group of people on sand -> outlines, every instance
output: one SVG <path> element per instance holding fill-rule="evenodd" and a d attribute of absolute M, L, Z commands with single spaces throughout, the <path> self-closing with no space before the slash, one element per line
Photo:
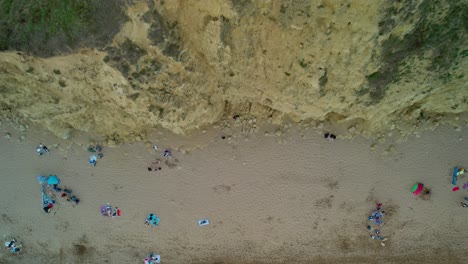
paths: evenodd
<path fill-rule="evenodd" d="M 155 161 L 150 164 L 147 168 L 148 171 L 152 171 L 156 172 L 162 170 L 161 164 L 161 160 L 160 159 L 156 159 Z M 163 152 L 163 156 L 166 158 L 172 158 L 172 154 L 170 150 L 169 149 L 165 149 Z M 158 146 L 156 145 L 155 145 L 151 148 L 156 151 L 158 150 Z"/>
<path fill-rule="evenodd" d="M 121 215 L 121 209 L 120 209 L 117 207 L 116 206 L 113 210 L 112 207 L 108 202 L 106 205 L 101 207 L 101 213 L 103 216 L 110 217 L 120 217 Z"/>
<path fill-rule="evenodd" d="M 159 224 L 160 220 L 160 218 L 156 215 L 152 213 L 150 213 L 147 217 L 146 221 L 145 219 L 145 223 L 146 225 L 150 225 L 157 226 Z"/>
<path fill-rule="evenodd" d="M 80 201 L 80 199 L 76 197 L 76 196 L 71 193 L 74 192 L 70 189 L 64 188 L 63 190 L 56 185 L 53 186 L 53 187 L 55 191 L 59 192 L 63 191 L 61 197 L 65 198 L 68 202 L 72 202 L 76 204 L 77 205 Z"/>
<path fill-rule="evenodd" d="M 87 150 L 88 150 L 89 153 L 92 153 L 89 158 L 89 162 L 92 166 L 96 166 L 97 162 L 97 160 L 102 158 L 105 156 L 100 152 L 102 151 L 102 147 L 99 145 L 90 145 Z M 95 153 L 97 154 L 94 154 Z"/>
<path fill-rule="evenodd" d="M 160 255 L 158 255 L 154 253 L 150 253 L 149 257 L 145 258 L 144 260 L 144 264 L 151 264 L 160 263 Z"/>
<path fill-rule="evenodd" d="M 49 154 L 49 150 L 46 146 L 41 143 L 40 143 L 38 147 L 36 149 L 37 154 L 41 156 L 45 153 Z"/>
<path fill-rule="evenodd" d="M 44 186 L 48 186 L 48 188 L 52 188 L 55 192 L 62 192 L 61 197 L 65 198 L 68 201 L 77 204 L 81 201 L 76 196 L 72 194 L 72 190 L 65 188 L 63 189 L 58 187 L 58 177 L 56 184 L 47 184 L 44 182 Z M 90 157 L 89 162 L 92 166 L 96 166 L 97 160 L 103 157 L 102 151 L 102 147 L 98 145 L 90 145 L 87 150 L 92 154 Z M 101 215 L 108 217 L 121 217 L 121 209 L 117 207 L 113 207 L 108 203 L 105 205 L 101 206 Z M 5 243 L 5 245 L 12 253 L 20 253 L 21 245 L 14 239 Z M 145 224 L 155 226 L 159 225 L 160 219 L 156 214 L 150 213 L 146 219 Z M 160 256 L 152 252 L 148 257 L 144 259 L 144 264 L 151 264 L 160 263 Z M 163 170 L 160 166 L 161 162 L 159 158 L 148 167 L 148 171 L 154 171 Z M 49 149 L 41 143 L 36 149 L 37 154 L 41 156 L 45 153 L 49 154 Z M 167 149 L 163 151 L 163 156 L 167 158 L 172 158 L 172 153 Z M 53 201 L 44 210 L 49 213 L 55 201 Z M 42 176 L 41 180 L 47 181 L 48 177 Z M 152 148 L 157 150 L 157 146 Z M 54 174 L 53 177 L 57 177 Z"/>
<path fill-rule="evenodd" d="M 368 232 L 371 239 L 379 241 L 385 247 L 385 241 L 389 238 L 382 238 L 381 229 L 384 224 L 383 218 L 385 215 L 385 211 L 382 211 L 382 203 L 377 203 L 376 208 L 372 210 L 372 211 L 368 217 L 369 223 L 367 227 Z M 117 207 L 113 208 L 108 202 L 106 205 L 101 207 L 101 215 L 108 217 L 121 217 L 121 210 Z M 52 188 L 57 192 L 63 192 L 62 197 L 71 202 L 78 204 L 80 200 L 75 196 L 73 195 L 71 190 L 66 188 L 62 190 L 55 183 Z M 22 243 L 20 243 L 15 239 L 4 242 L 7 249 L 13 253 L 19 253 L 22 247 Z M 158 226 L 160 219 L 157 215 L 150 213 L 145 221 L 146 225 Z M 152 253 L 148 257 L 144 259 L 144 263 L 147 264 L 160 263 L 160 255 Z M 148 171 L 154 171 L 163 170 L 160 166 L 161 162 L 159 158 L 148 167 Z M 99 146 L 90 146 L 88 149 L 89 152 L 97 154 L 100 159 L 103 156 L 101 152 L 102 148 Z M 41 143 L 36 149 L 37 154 L 41 156 L 45 153 L 49 154 L 49 149 Z M 422 188 L 421 195 L 427 198 L 431 195 L 430 190 L 426 188 L 421 184 Z M 330 141 L 337 139 L 334 134 L 327 132 L 323 136 Z M 163 156 L 170 159 L 172 156 L 171 152 L 167 149 L 163 151 Z M 468 197 L 464 197 L 464 201 L 460 203 L 463 208 L 468 208 Z M 96 157 L 89 162 L 94 166 L 96 165 Z M 154 151 L 158 149 L 157 146 L 153 146 Z M 199 223 L 199 225 L 203 225 L 206 223 Z M 207 224 L 209 220 L 204 220 Z"/>
<path fill-rule="evenodd" d="M 59 187 L 60 182 L 59 178 L 55 175 L 51 175 L 47 176 L 43 175 L 38 175 L 38 181 L 41 186 L 42 190 L 42 195 L 43 209 L 46 213 L 50 213 L 56 204 L 56 195 L 61 193 L 61 197 L 67 201 L 76 205 L 80 202 L 80 199 L 74 195 L 72 190 L 68 188 L 63 188 L 63 189 Z"/>
<path fill-rule="evenodd" d="M 385 247 L 385 241 L 389 239 L 388 238 L 384 238 L 381 233 L 381 229 L 385 223 L 383 219 L 386 213 L 382 209 L 382 203 L 376 203 L 376 208 L 372 211 L 368 217 L 370 224 L 366 227 L 369 232 L 370 237 L 373 241 L 375 239 L 379 241 L 380 241 L 381 245 Z"/>
<path fill-rule="evenodd" d="M 15 254 L 19 254 L 22 248 L 22 243 L 18 242 L 17 240 L 13 238 L 12 240 L 8 241 L 5 242 L 5 245 L 9 251 Z"/>

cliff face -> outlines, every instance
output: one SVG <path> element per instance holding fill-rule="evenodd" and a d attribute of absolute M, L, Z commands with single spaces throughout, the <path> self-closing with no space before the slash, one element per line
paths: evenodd
<path fill-rule="evenodd" d="M 183 133 L 234 115 L 247 115 L 279 122 L 284 118 L 300 121 L 330 121 L 357 127 L 357 132 L 372 133 L 398 126 L 403 132 L 424 122 L 437 122 L 446 115 L 468 112 L 467 62 L 468 48 L 467 33 L 468 9 L 465 1 L 436 1 L 422 0 L 405 3 L 398 1 L 352 1 L 336 0 L 306 1 L 190 0 L 152 1 L 140 0 L 123 5 L 127 16 L 111 42 L 91 48 L 71 49 L 65 54 L 45 58 L 26 50 L 20 53 L 10 51 L 0 52 L 0 109 L 4 117 L 17 117 L 43 124 L 59 136 L 66 137 L 73 129 L 93 132 L 115 141 L 140 139 L 148 127 L 161 126 L 177 133 Z"/>

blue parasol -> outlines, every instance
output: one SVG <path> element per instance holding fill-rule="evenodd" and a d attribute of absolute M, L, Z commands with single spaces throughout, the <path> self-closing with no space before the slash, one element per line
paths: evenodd
<path fill-rule="evenodd" d="M 60 182 L 60 181 L 56 175 L 50 175 L 47 180 L 47 184 L 49 185 L 53 185 L 61 183 Z"/>

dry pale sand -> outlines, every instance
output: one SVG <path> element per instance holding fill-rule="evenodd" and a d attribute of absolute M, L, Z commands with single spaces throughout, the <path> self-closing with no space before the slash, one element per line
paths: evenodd
<path fill-rule="evenodd" d="M 451 168 L 456 165 L 468 165 L 467 130 L 459 132 L 450 127 L 443 127 L 395 145 L 396 150 L 387 154 L 383 151 L 390 143 L 382 144 L 374 152 L 370 147 L 371 141 L 365 139 L 341 140 L 329 143 L 314 131 L 293 129 L 281 136 L 282 142 L 278 143 L 278 137 L 254 134 L 222 140 L 221 133 L 213 130 L 190 139 L 161 135 L 153 140 L 161 147 L 170 146 L 175 150 L 169 167 L 165 163 L 161 172 L 147 172 L 147 166 L 156 156 L 143 143 L 103 149 L 105 156 L 94 169 L 87 162 L 88 153 L 79 145 L 61 141 L 39 130 L 29 132 L 27 139 L 19 142 L 13 130 L 11 139 L 0 137 L 1 193 L 0 233 L 3 239 L 15 237 L 24 243 L 24 250 L 20 256 L 12 256 L 4 250 L 0 252 L 0 263 L 140 263 L 151 250 L 161 254 L 163 263 L 466 263 L 468 238 L 468 210 L 458 205 L 468 191 L 451 192 Z M 40 187 L 36 179 L 37 174 L 55 174 L 83 200 L 75 207 L 61 199 L 50 215 L 41 209 Z M 366 218 L 376 201 L 381 202 L 388 213 L 382 235 L 389 238 L 385 247 L 370 239 L 366 229 Z M 418 180 L 434 190 L 431 199 L 426 201 L 413 197 L 408 190 Z M 122 208 L 123 216 L 117 219 L 101 217 L 98 207 L 107 202 Z M 34 150 L 40 141 L 49 146 L 61 142 L 60 148 L 51 148 L 50 156 L 39 157 Z M 148 212 L 154 212 L 161 217 L 161 224 L 154 229 L 143 224 Z M 212 224 L 198 228 L 196 221 L 208 217 Z M 459 181 L 468 181 L 467 175 Z"/>

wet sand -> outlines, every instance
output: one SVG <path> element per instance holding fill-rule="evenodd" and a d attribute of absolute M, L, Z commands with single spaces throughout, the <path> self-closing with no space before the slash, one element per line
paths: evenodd
<path fill-rule="evenodd" d="M 468 193 L 462 189 L 454 194 L 451 190 L 451 169 L 456 165 L 468 166 L 467 130 L 458 131 L 446 126 L 399 143 L 388 140 L 374 150 L 369 147 L 373 141 L 359 138 L 329 142 L 315 131 L 292 129 L 279 137 L 251 134 L 222 139 L 223 132 L 214 129 L 190 139 L 156 133 L 152 141 L 160 147 L 156 153 L 142 143 L 104 148 L 104 156 L 94 168 L 88 164 L 86 146 L 60 140 L 40 130 L 28 134 L 25 140 L 18 142 L 14 131 L 3 129 L 12 133 L 12 138 L 0 137 L 0 156 L 2 191 L 0 195 L 0 233 L 3 239 L 15 237 L 24 244 L 24 251 L 18 256 L 12 256 L 4 250 L 0 252 L 0 263 L 139 263 L 151 251 L 161 254 L 163 263 L 464 263 L 467 251 L 468 235 L 468 210 L 458 205 Z M 40 174 L 54 174 L 82 200 L 76 207 L 60 198 L 50 214 L 45 214 L 41 207 L 40 187 L 35 178 Z M 368 213 L 374 208 L 376 202 L 381 202 L 387 214 L 381 234 L 389 239 L 384 247 L 370 238 L 366 229 Z M 432 199 L 425 201 L 414 197 L 409 190 L 418 180 L 433 190 Z M 113 219 L 100 216 L 99 207 L 107 202 L 122 209 L 122 217 Z M 155 212 L 161 219 L 160 226 L 153 228 L 143 224 L 149 212 Z M 34 149 L 40 141 L 51 148 L 50 156 L 39 157 Z M 163 160 L 162 171 L 149 172 L 146 167 L 156 158 Z M 173 158 L 166 163 L 161 151 L 166 147 L 172 148 Z M 209 217 L 211 225 L 198 227 L 197 220 Z M 384 152 L 391 144 L 395 151 Z M 466 174 L 459 182 L 468 181 Z M 61 143 L 58 148 L 51 147 L 56 143 Z M 85 139 L 87 135 L 73 135 Z"/>

